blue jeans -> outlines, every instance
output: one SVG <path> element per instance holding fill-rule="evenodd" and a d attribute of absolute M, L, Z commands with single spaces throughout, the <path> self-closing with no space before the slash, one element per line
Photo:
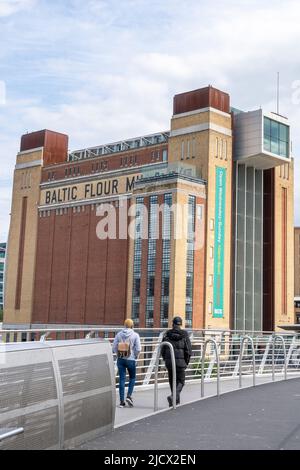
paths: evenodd
<path fill-rule="evenodd" d="M 120 402 L 124 402 L 125 398 L 125 390 L 126 374 L 126 370 L 128 370 L 129 375 L 129 379 L 128 392 L 127 396 L 131 396 L 133 392 L 134 387 L 136 378 L 136 363 L 134 360 L 130 360 L 122 358 L 118 358 L 117 363 L 117 365 L 119 373 L 119 390 Z"/>

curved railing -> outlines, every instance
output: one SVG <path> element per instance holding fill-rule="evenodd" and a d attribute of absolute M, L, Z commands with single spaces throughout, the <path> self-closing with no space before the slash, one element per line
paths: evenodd
<path fill-rule="evenodd" d="M 157 357 L 155 363 L 155 367 L 154 390 L 154 411 L 156 412 L 158 409 L 158 372 L 160 356 L 161 351 L 162 347 L 167 347 L 171 350 L 170 351 L 172 366 L 172 405 L 173 409 L 176 409 L 176 367 L 174 349 L 171 343 L 170 343 L 166 341 L 160 343 L 158 347 Z"/>
<path fill-rule="evenodd" d="M 241 341 L 239 359 L 239 387 L 242 388 L 242 361 L 244 349 L 244 346 L 246 342 L 250 342 L 252 355 L 253 369 L 252 373 L 253 375 L 253 385 L 255 388 L 256 384 L 256 370 L 255 351 L 253 338 L 252 338 L 248 335 L 244 335 L 246 336 L 241 337 Z"/>
<path fill-rule="evenodd" d="M 282 373 L 283 369 L 287 376 L 300 375 L 300 336 L 293 333 L 283 333 L 279 335 L 284 339 L 284 346 L 282 340 L 277 339 L 273 345 L 274 332 L 254 332 L 219 330 L 188 330 L 192 345 L 192 355 L 189 366 L 186 370 L 186 382 L 200 381 L 203 377 L 205 381 L 216 380 L 219 372 L 219 380 L 230 378 L 238 378 L 241 370 L 243 376 L 252 376 L 255 368 L 256 377 Z M 116 334 L 122 328 L 103 328 L 87 326 L 61 329 L 55 328 L 45 328 L 21 330 L 0 330 L 0 338 L 2 335 L 2 342 L 43 341 L 75 339 L 82 339 L 90 337 L 103 338 L 112 342 Z M 161 329 L 135 329 L 141 336 L 142 351 L 137 362 L 137 386 L 153 385 L 155 378 L 155 366 L 158 355 L 158 349 L 163 337 L 165 330 Z M 202 372 L 202 361 L 204 345 L 207 338 L 216 341 L 219 351 L 219 368 L 216 364 L 216 356 L 213 348 L 208 348 L 205 352 L 205 365 L 204 376 Z M 159 384 L 168 382 L 167 372 L 161 360 L 157 380 Z M 253 340 L 254 356 L 252 348 L 244 348 L 241 357 L 241 339 L 247 334 Z"/>
<path fill-rule="evenodd" d="M 204 397 L 204 369 L 206 354 L 207 345 L 210 343 L 213 344 L 216 359 L 217 371 L 217 395 L 219 398 L 220 394 L 220 363 L 218 347 L 217 342 L 213 339 L 207 339 L 204 344 L 202 356 L 201 367 L 201 397 Z"/>

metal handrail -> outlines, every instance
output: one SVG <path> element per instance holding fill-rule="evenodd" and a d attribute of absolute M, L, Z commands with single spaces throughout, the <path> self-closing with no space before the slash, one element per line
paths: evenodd
<path fill-rule="evenodd" d="M 287 357 L 285 345 L 285 341 L 282 335 L 276 335 L 276 333 L 273 337 L 272 346 L 272 381 L 275 381 L 275 345 L 277 340 L 279 340 L 281 341 L 283 345 L 284 357 L 284 379 L 287 380 Z"/>
<path fill-rule="evenodd" d="M 211 343 L 214 345 L 215 355 L 216 353 L 217 371 L 217 395 L 219 398 L 220 394 L 220 367 L 219 354 L 217 342 L 213 339 L 207 339 L 204 344 L 202 357 L 201 368 L 201 397 L 204 397 L 204 366 L 206 351 L 207 344 Z"/>
<path fill-rule="evenodd" d="M 250 336 L 246 335 L 241 338 L 240 346 L 239 363 L 239 388 L 242 388 L 242 359 L 244 347 L 244 343 L 247 341 L 250 341 L 252 351 L 253 369 L 253 385 L 255 388 L 256 384 L 256 370 L 255 353 L 254 342 L 253 340 Z"/>
<path fill-rule="evenodd" d="M 102 332 L 106 331 L 109 332 L 120 331 L 124 328 L 122 326 L 118 327 L 101 327 L 85 325 L 72 327 L 50 328 L 34 328 L 34 324 L 32 328 L 4 328 L 0 329 L 0 333 L 43 333 L 47 332 L 51 333 L 60 332 L 98 332 L 96 331 Z M 203 334 L 210 333 L 222 334 L 223 333 L 240 334 L 245 335 L 246 333 L 250 334 L 268 335 L 272 335 L 274 331 L 246 330 L 240 330 L 220 329 L 216 328 L 206 329 L 193 329 L 187 328 L 188 331 L 195 331 L 203 333 Z M 165 331 L 166 328 L 135 328 L 136 331 L 140 332 L 145 331 L 149 331 L 158 332 Z M 280 335 L 285 336 L 289 336 L 292 334 L 289 332 L 284 332 Z"/>
<path fill-rule="evenodd" d="M 155 364 L 154 393 L 154 412 L 158 411 L 158 368 L 161 351 L 162 347 L 165 346 L 169 347 L 171 356 L 172 366 L 172 383 L 173 381 L 172 388 L 172 405 L 173 409 L 176 409 L 176 367 L 174 349 L 172 344 L 168 342 L 164 341 L 158 345 L 157 357 L 156 360 Z"/>
<path fill-rule="evenodd" d="M 13 437 L 17 435 L 21 434 L 24 432 L 24 428 L 20 427 L 21 428 L 12 429 L 8 429 L 2 430 L 2 434 L 1 432 L 1 428 L 0 431 L 0 442 L 11 437 Z"/>
<path fill-rule="evenodd" d="M 45 342 L 47 338 L 50 334 L 49 330 L 48 332 L 47 332 L 41 336 L 40 341 L 41 342 Z"/>

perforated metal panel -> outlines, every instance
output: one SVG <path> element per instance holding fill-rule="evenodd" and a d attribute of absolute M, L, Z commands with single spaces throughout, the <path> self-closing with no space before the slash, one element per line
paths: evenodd
<path fill-rule="evenodd" d="M 59 445 L 58 441 L 59 431 L 59 425 L 58 406 L 54 407 L 32 413 L 29 413 L 14 420 L 10 420 L 3 423 L 4 427 L 14 428 L 23 427 L 25 431 L 24 434 L 14 437 L 0 443 L 0 449 L 11 450 L 28 450 L 51 449 L 58 449 Z"/>
<path fill-rule="evenodd" d="M 39 364 L 30 364 L 25 366 L 15 367 L 4 367 L 0 369 L 0 413 L 4 413 L 16 409 L 53 399 L 57 399 L 57 393 L 55 384 L 55 380 L 52 362 L 46 362 Z"/>
<path fill-rule="evenodd" d="M 97 395 L 88 397 L 83 399 L 78 399 L 66 404 L 65 405 L 64 413 L 65 417 L 65 441 L 76 438 L 77 436 L 86 434 L 97 430 L 97 432 L 102 433 L 102 431 L 106 431 L 108 426 L 111 425 L 112 417 L 112 400 L 111 391 L 99 393 Z"/>
<path fill-rule="evenodd" d="M 81 346 L 75 349 L 71 347 L 63 347 L 54 349 L 54 355 L 57 362 L 61 379 L 63 399 L 64 419 L 64 443 L 65 447 L 71 447 L 93 436 L 103 434 L 113 429 L 115 410 L 115 384 L 114 371 L 111 347 L 108 342 L 99 340 L 93 340 L 90 344 L 85 342 L 82 347 L 83 341 L 79 342 Z"/>
<path fill-rule="evenodd" d="M 63 394 L 64 396 L 100 389 L 103 387 L 111 386 L 111 380 L 107 355 L 96 355 L 94 356 L 63 360 L 59 361 L 59 368 L 61 376 L 63 388 Z"/>
<path fill-rule="evenodd" d="M 75 341 L 50 341 L 46 343 L 20 343 L 0 345 L 0 430 L 4 428 L 16 429 L 20 427 L 24 428 L 24 433 L 1 442 L 0 449 L 52 449 L 72 446 L 94 436 L 102 434 L 113 429 L 115 414 L 115 380 L 111 347 L 108 342 L 100 340 L 79 340 Z"/>
<path fill-rule="evenodd" d="M 26 432 L 22 434 L 4 441 L 0 443 L 0 449 L 30 449 L 59 448 L 59 421 L 58 417 L 59 411 L 59 401 L 57 391 L 51 351 L 47 348 L 29 345 L 25 347 L 11 345 L 1 346 L 0 353 L 1 366 L 0 371 L 0 428 L 9 428 L 13 429 L 23 427 Z"/>

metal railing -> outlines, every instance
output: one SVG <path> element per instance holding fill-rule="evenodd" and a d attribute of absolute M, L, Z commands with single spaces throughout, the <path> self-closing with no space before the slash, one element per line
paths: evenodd
<path fill-rule="evenodd" d="M 24 433 L 24 428 L 20 427 L 21 428 L 9 429 L 0 429 L 0 442 L 9 438 L 14 437 L 20 434 Z"/>
<path fill-rule="evenodd" d="M 253 338 L 248 335 L 246 335 L 241 338 L 241 342 L 239 360 L 239 387 L 242 388 L 242 359 L 244 350 L 244 346 L 246 341 L 250 342 L 252 354 L 253 366 L 253 385 L 255 388 L 256 384 L 256 372 L 255 351 Z"/>
<path fill-rule="evenodd" d="M 286 350 L 285 341 L 282 335 L 275 335 L 273 336 L 272 347 L 272 380 L 274 383 L 275 379 L 275 345 L 277 340 L 279 340 L 281 341 L 283 346 L 284 362 L 284 379 L 287 380 L 287 359 Z"/>
<path fill-rule="evenodd" d="M 162 347 L 167 347 L 171 350 L 170 351 L 172 366 L 172 405 L 173 409 L 176 409 L 176 367 L 174 349 L 171 343 L 165 341 L 165 342 L 160 343 L 158 347 L 157 358 L 155 362 L 155 367 L 154 390 L 154 411 L 155 413 L 158 409 L 158 372 L 160 355 Z"/>
<path fill-rule="evenodd" d="M 201 367 L 201 397 L 204 397 L 204 366 L 206 354 L 207 345 L 210 343 L 213 344 L 216 359 L 217 369 L 217 395 L 219 398 L 220 394 L 220 364 L 218 348 L 217 342 L 213 339 L 207 339 L 204 344 L 202 356 Z"/>
<path fill-rule="evenodd" d="M 300 335 L 292 333 L 282 333 L 285 344 L 278 340 L 273 344 L 274 332 L 248 332 L 247 336 L 251 337 L 253 342 L 254 354 L 251 348 L 242 346 L 243 351 L 241 351 L 241 340 L 245 335 L 245 331 L 213 330 L 188 330 L 191 336 L 192 348 L 192 354 L 189 366 L 186 370 L 186 382 L 200 381 L 202 377 L 202 361 L 204 345 L 207 339 L 212 339 L 216 341 L 219 351 L 219 368 L 216 367 L 216 357 L 214 348 L 212 344 L 208 344 L 205 352 L 206 362 L 204 381 L 216 380 L 219 371 L 219 380 L 239 377 L 240 369 L 243 376 L 252 375 L 255 370 L 256 377 L 269 375 L 282 373 L 285 367 L 287 376 L 300 375 Z M 105 339 L 112 342 L 116 334 L 122 328 L 103 328 L 87 326 L 63 329 L 53 328 L 45 328 L 22 330 L 0 330 L 0 338 L 2 335 L 2 342 L 37 341 L 46 341 L 65 339 L 79 339 L 93 336 Z M 137 363 L 137 369 L 136 384 L 142 386 L 149 386 L 154 384 L 155 374 L 155 366 L 159 347 L 165 330 L 161 329 L 134 329 L 140 334 L 142 350 Z M 158 383 L 164 383 L 168 381 L 167 372 L 161 361 L 158 373 Z"/>

